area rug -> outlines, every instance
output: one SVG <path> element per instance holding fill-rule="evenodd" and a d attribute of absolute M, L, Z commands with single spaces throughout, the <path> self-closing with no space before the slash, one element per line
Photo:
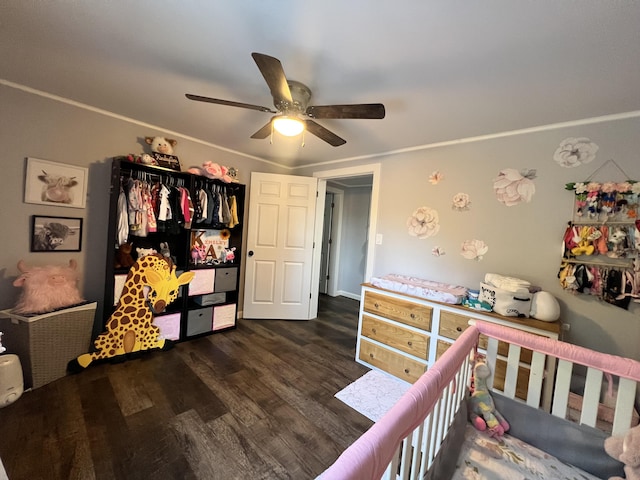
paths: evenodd
<path fill-rule="evenodd" d="M 379 420 L 399 399 L 410 387 L 411 385 L 384 373 L 373 370 L 368 372 L 357 380 L 350 384 L 342 390 L 335 394 L 335 397 L 368 418 L 375 422 Z"/>

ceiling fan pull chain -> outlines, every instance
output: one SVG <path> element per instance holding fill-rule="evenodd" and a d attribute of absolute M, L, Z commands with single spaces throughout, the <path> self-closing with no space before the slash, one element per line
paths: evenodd
<path fill-rule="evenodd" d="M 305 130 L 303 130 L 302 135 L 301 143 L 301 147 L 304 147 L 305 145 Z"/>

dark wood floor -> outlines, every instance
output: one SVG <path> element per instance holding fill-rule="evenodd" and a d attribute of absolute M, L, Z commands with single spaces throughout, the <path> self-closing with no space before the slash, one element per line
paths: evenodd
<path fill-rule="evenodd" d="M 225 479 L 312 479 L 328 467 L 346 447 L 373 423 L 335 398 L 334 394 L 369 370 L 354 362 L 358 302 L 347 298 L 321 296 L 318 319 L 310 321 L 241 320 L 237 329 L 178 344 L 171 351 L 151 353 L 125 363 L 96 365 L 79 374 L 66 377 L 25 394 L 15 403 L 0 410 L 0 455 L 10 480 L 34 479 Z"/>

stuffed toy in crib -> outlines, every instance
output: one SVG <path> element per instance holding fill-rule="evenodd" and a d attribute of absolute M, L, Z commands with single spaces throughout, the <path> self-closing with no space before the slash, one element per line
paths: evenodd
<path fill-rule="evenodd" d="M 613 436 L 606 439 L 604 443 L 604 448 L 607 454 L 625 464 L 624 469 L 626 480 L 640 480 L 640 424 L 628 430 L 624 436 Z M 608 480 L 624 480 L 617 476 Z"/>
<path fill-rule="evenodd" d="M 506 420 L 496 409 L 493 399 L 490 394 L 485 380 L 490 376 L 490 370 L 485 362 L 477 361 L 474 367 L 474 390 L 469 400 L 469 411 L 471 421 L 475 428 L 481 431 L 486 431 L 491 437 L 501 437 L 510 427 Z"/>

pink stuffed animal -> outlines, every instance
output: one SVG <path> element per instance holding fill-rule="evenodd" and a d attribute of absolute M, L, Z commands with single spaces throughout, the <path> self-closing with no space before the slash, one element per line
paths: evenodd
<path fill-rule="evenodd" d="M 613 436 L 606 439 L 604 443 L 604 448 L 607 454 L 625 464 L 624 469 L 625 475 L 627 480 L 640 480 L 640 424 L 627 431 L 625 435 L 619 436 Z M 608 480 L 624 480 L 617 476 Z"/>
<path fill-rule="evenodd" d="M 193 174 L 205 176 L 212 179 L 217 179 L 221 180 L 226 183 L 232 183 L 232 178 L 228 173 L 229 169 L 216 163 L 208 161 L 208 162 L 203 163 L 202 167 L 190 167 L 187 171 Z"/>
<path fill-rule="evenodd" d="M 198 265 L 200 263 L 204 263 L 204 261 L 206 257 L 206 248 L 203 246 L 194 245 L 191 251 L 191 255 L 194 265 Z"/>
<path fill-rule="evenodd" d="M 12 284 L 23 289 L 13 313 L 22 314 L 40 314 L 84 302 L 77 288 L 78 275 L 77 270 L 77 262 L 71 258 L 68 266 L 49 265 L 41 267 L 27 267 L 21 259 L 18 263 L 18 268 L 22 274 Z"/>

